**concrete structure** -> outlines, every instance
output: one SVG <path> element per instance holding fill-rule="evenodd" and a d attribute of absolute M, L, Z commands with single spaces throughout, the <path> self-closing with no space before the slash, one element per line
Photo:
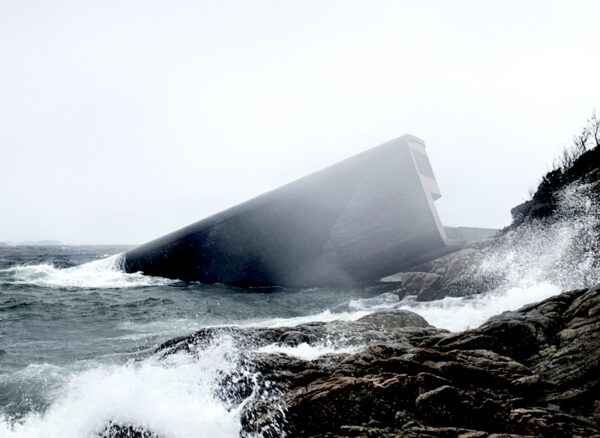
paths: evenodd
<path fill-rule="evenodd" d="M 435 209 L 434 200 L 441 196 L 422 139 L 409 135 L 405 135 L 234 207 L 129 251 L 125 255 L 125 268 L 127 272 L 141 271 L 145 274 L 206 283 L 222 283 L 246 287 L 277 286 L 299 287 L 332 285 L 339 286 L 376 283 L 382 277 L 459 248 L 463 242 L 449 239 Z"/>
<path fill-rule="evenodd" d="M 498 234 L 499 230 L 490 228 L 466 227 L 451 227 L 447 226 L 443 228 L 445 228 L 446 234 L 448 238 L 457 241 L 461 241 L 468 243 L 479 241 L 494 237 Z"/>

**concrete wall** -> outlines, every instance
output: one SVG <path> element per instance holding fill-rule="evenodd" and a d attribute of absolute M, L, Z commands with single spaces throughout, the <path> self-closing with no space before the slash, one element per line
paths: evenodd
<path fill-rule="evenodd" d="M 127 272 L 142 271 L 146 274 L 207 283 L 223 283 L 244 286 L 262 286 L 277 285 L 299 287 L 329 285 L 347 285 L 371 283 L 384 276 L 398 271 L 415 260 L 440 251 L 446 247 L 447 238 L 432 202 L 441 195 L 422 141 L 414 136 L 405 135 L 213 216 L 207 218 L 130 251 L 124 257 Z"/>
<path fill-rule="evenodd" d="M 499 230 L 490 228 L 468 227 L 445 227 L 446 234 L 449 239 L 460 240 L 464 241 L 465 243 L 469 243 L 479 241 L 494 237 L 498 234 Z"/>

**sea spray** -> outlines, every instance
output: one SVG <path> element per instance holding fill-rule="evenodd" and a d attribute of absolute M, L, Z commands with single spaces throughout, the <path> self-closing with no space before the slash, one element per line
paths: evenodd
<path fill-rule="evenodd" d="M 223 391 L 218 391 L 224 375 L 240 372 L 238 356 L 239 352 L 231 338 L 222 337 L 190 355 L 182 353 L 159 357 L 154 356 L 141 361 L 132 361 L 122 365 L 98 366 L 72 375 L 63 387 L 57 390 L 49 407 L 43 412 L 33 412 L 15 421 L 5 417 L 0 418 L 0 435 L 4 438 L 95 438 L 102 435 L 110 425 L 139 428 L 151 431 L 161 437 L 180 438 L 202 435 L 207 436 L 234 437 L 239 436 L 240 424 L 239 406 L 228 406 L 223 399 Z"/>
<path fill-rule="evenodd" d="M 158 286 L 176 283 L 176 281 L 157 277 L 145 276 L 141 273 L 126 274 L 123 270 L 123 258 L 122 254 L 117 254 L 69 268 L 59 268 L 47 263 L 16 266 L 0 270 L 0 284 L 27 285 L 50 288 L 71 289 L 116 289 L 133 287 Z"/>
<path fill-rule="evenodd" d="M 418 302 L 412 297 L 403 300 L 399 307 L 419 313 L 435 326 L 456 331 L 478 326 L 494 315 L 507 310 L 514 310 L 527 304 L 545 299 L 566 290 L 589 287 L 600 282 L 600 203 L 598 197 L 598 183 L 592 184 L 572 184 L 557 194 L 558 206 L 556 213 L 550 218 L 526 223 L 495 240 L 476 253 L 472 263 L 455 282 L 470 287 L 477 286 L 482 293 L 461 297 L 446 297 L 440 300 L 428 302 Z"/>
<path fill-rule="evenodd" d="M 574 184 L 567 187 L 557 194 L 558 201 L 556 213 L 552 217 L 527 223 L 508 233 L 483 252 L 480 262 L 474 266 L 474 272 L 483 276 L 495 276 L 502 287 L 528 287 L 543 283 L 550 283 L 564 290 L 585 287 L 600 282 L 599 249 L 600 206 L 598 200 L 598 183 L 594 184 Z"/>
<path fill-rule="evenodd" d="M 309 344 L 305 342 L 292 346 L 277 344 L 272 344 L 262 347 L 257 350 L 258 353 L 269 354 L 284 354 L 293 357 L 305 360 L 314 360 L 325 355 L 331 354 L 352 353 L 359 351 L 361 347 L 359 346 L 346 346 L 340 345 L 340 342 L 327 341 L 321 343 L 313 344 Z"/>

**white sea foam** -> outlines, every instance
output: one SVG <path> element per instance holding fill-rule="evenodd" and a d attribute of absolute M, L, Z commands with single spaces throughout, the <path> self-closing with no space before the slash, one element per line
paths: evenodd
<path fill-rule="evenodd" d="M 495 274 L 503 277 L 505 285 L 510 286 L 529 287 L 546 282 L 567 289 L 590 286 L 600 281 L 600 272 L 598 264 L 599 241 L 598 230 L 600 226 L 600 210 L 595 198 L 598 185 L 572 185 L 558 194 L 559 202 L 554 221 L 539 221 L 523 226 L 507 235 L 485 253 L 484 257 L 476 268 L 476 273 L 483 275 Z"/>
<path fill-rule="evenodd" d="M 518 309 L 524 305 L 542 300 L 566 290 L 589 287 L 600 282 L 600 269 L 598 265 L 600 214 L 595 192 L 598 185 L 571 185 L 560 193 L 558 209 L 553 221 L 537 221 L 509 233 L 491 247 L 473 268 L 472 276 L 484 278 L 494 278 L 496 288 L 483 294 L 462 298 L 448 297 L 438 301 L 420 303 L 410 299 L 404 300 L 398 307 L 420 313 L 431 325 L 457 331 L 478 326 L 492 316 L 504 311 Z"/>
<path fill-rule="evenodd" d="M 0 437 L 5 438 L 87 438 L 97 437 L 111 421 L 116 424 L 142 426 L 164 437 L 175 438 L 202 436 L 238 437 L 240 428 L 239 409 L 229 409 L 214 395 L 220 373 L 232 371 L 235 363 L 236 350 L 231 339 L 224 338 L 195 355 L 176 354 L 159 361 L 154 358 L 122 365 L 101 366 L 75 373 L 56 395 L 50 407 L 44 413 L 31 413 L 12 425 L 8 418 L 0 417 Z"/>
<path fill-rule="evenodd" d="M 176 281 L 163 278 L 146 276 L 140 273 L 125 273 L 123 269 L 123 255 L 114 255 L 103 259 L 97 260 L 69 268 L 58 268 L 49 264 L 27 265 L 18 266 L 0 270 L 1 281 L 9 284 L 31 285 L 50 288 L 81 289 L 102 289 L 125 288 L 149 286 L 158 286 L 172 283 Z"/>
<path fill-rule="evenodd" d="M 257 350 L 258 353 L 280 353 L 306 360 L 314 360 L 322 356 L 330 354 L 347 353 L 353 353 L 358 351 L 362 348 L 359 346 L 351 346 L 341 347 L 329 342 L 330 343 L 315 344 L 311 345 L 307 343 L 301 343 L 296 346 L 289 346 L 276 344 L 272 344 L 262 347 Z"/>
<path fill-rule="evenodd" d="M 479 326 L 492 316 L 508 310 L 515 310 L 525 305 L 548 298 L 565 290 L 587 287 L 600 283 L 599 244 L 600 213 L 597 198 L 598 185 L 581 184 L 569 186 L 558 195 L 558 209 L 552 221 L 537 221 L 510 232 L 491 246 L 470 270 L 470 280 L 479 281 L 483 284 L 489 279 L 493 287 L 485 293 L 466 297 L 451 297 L 429 302 L 418 302 L 410 297 L 398 303 L 393 294 L 384 294 L 378 297 L 350 301 L 349 306 L 360 314 L 390 308 L 400 308 L 418 313 L 434 326 L 456 331 Z"/>
<path fill-rule="evenodd" d="M 333 312 L 328 309 L 318 313 L 295 317 L 283 318 L 272 318 L 261 320 L 250 321 L 239 324 L 242 327 L 291 327 L 314 322 L 348 321 L 355 321 L 372 312 L 368 310 L 339 312 Z"/>
<path fill-rule="evenodd" d="M 354 309 L 355 313 L 365 312 L 370 313 L 374 311 L 390 309 L 396 306 L 398 302 L 398 297 L 397 293 L 388 292 L 377 296 L 369 298 L 354 299 L 349 301 L 348 306 L 350 309 Z"/>
<path fill-rule="evenodd" d="M 397 308 L 413 311 L 421 315 L 433 326 L 454 331 L 459 331 L 479 326 L 491 317 L 508 310 L 516 310 L 527 304 L 543 300 L 561 292 L 558 286 L 547 283 L 541 283 L 527 288 L 517 287 L 492 292 L 478 296 L 465 298 L 447 297 L 441 300 L 429 302 L 417 302 L 412 299 L 404 300 Z"/>

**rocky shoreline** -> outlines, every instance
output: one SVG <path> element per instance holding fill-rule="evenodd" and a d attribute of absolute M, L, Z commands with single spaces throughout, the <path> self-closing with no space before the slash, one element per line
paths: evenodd
<path fill-rule="evenodd" d="M 240 375 L 223 375 L 229 392 L 222 396 L 236 404 L 254 392 L 255 396 L 242 408 L 243 435 L 321 437 L 480 437 L 521 436 L 585 437 L 600 436 L 600 289 L 600 285 L 593 288 L 571 291 L 521 309 L 496 316 L 478 328 L 459 333 L 436 329 L 418 315 L 403 310 L 374 313 L 354 322 L 311 323 L 294 327 L 245 329 L 233 327 L 204 329 L 190 336 L 169 341 L 158 348 L 157 354 L 166 355 L 184 351 L 192 353 L 217 337 L 232 336 L 247 353 L 240 358 Z M 321 345 L 325 342 L 362 346 L 357 352 L 325 355 L 313 360 L 305 360 L 280 353 L 249 353 L 264 345 L 296 346 L 300 344 Z"/>
<path fill-rule="evenodd" d="M 204 348 L 227 337 L 235 344 L 237 371 L 221 374 L 219 399 L 242 417 L 242 437 L 460 437 L 464 438 L 537 437 L 600 437 L 600 284 L 592 288 L 575 290 L 491 318 L 478 328 L 455 333 L 433 327 L 418 314 L 403 310 L 389 310 L 372 313 L 356 321 L 317 322 L 290 327 L 263 328 L 235 327 L 205 328 L 189 336 L 173 339 L 158 347 L 155 353 L 160 358 L 178 353 L 200 355 Z M 564 289 L 598 283 L 600 181 L 598 136 L 600 121 L 594 116 L 579 138 L 579 148 L 566 152 L 562 165 L 546 175 L 531 200 L 513 209 L 514 224 L 496 238 L 470 245 L 458 251 L 393 276 L 382 287 L 397 291 L 400 298 L 412 296 L 416 302 L 483 294 L 510 285 L 507 280 L 530 275 L 536 285 L 550 282 Z M 110 424 L 100 434 L 102 438 L 164 438 L 138 425 Z M 288 353 L 299 346 L 322 351 L 330 345 L 332 353 L 305 357 Z M 547 248 L 555 248 L 546 259 Z M 597 144 L 586 151 L 593 139 Z"/>
<path fill-rule="evenodd" d="M 433 327 L 418 314 L 402 310 L 377 311 L 356 321 L 317 322 L 290 327 L 263 328 L 235 327 L 205 328 L 191 335 L 167 341 L 154 352 L 159 358 L 178 353 L 196 355 L 227 337 L 234 344 L 236 371 L 220 375 L 218 398 L 241 416 L 243 437 L 454 437 L 471 438 L 520 436 L 553 437 L 600 437 L 600 285 L 587 289 L 573 290 L 492 318 L 478 328 L 455 333 Z M 412 296 L 415 301 L 430 301 L 450 297 L 476 296 L 512 286 L 511 281 L 525 277 L 535 284 L 551 283 L 568 290 L 575 284 L 594 284 L 598 282 L 600 179 L 597 159 L 600 149 L 596 135 L 600 122 L 594 116 L 579 138 L 579 148 L 566 151 L 561 166 L 546 174 L 532 199 L 512 210 L 514 223 L 496 238 L 470 245 L 462 249 L 388 278 L 382 289 L 395 291 L 401 298 Z M 165 438 L 142 426 L 110 423 L 100 435 L 104 438 Z M 322 352 L 331 352 L 307 357 L 293 353 L 301 348 Z"/>

